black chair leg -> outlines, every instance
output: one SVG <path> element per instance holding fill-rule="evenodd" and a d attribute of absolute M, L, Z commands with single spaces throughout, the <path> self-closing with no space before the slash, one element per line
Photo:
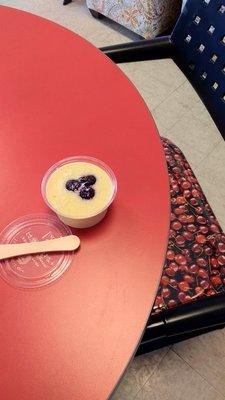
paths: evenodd
<path fill-rule="evenodd" d="M 170 36 L 164 36 L 148 40 L 148 39 L 135 42 L 128 43 L 111 46 L 104 47 L 99 49 L 103 52 L 112 60 L 116 63 L 140 61 L 167 58 L 172 58 L 174 51 L 173 44 L 171 43 Z"/>
<path fill-rule="evenodd" d="M 104 16 L 102 14 L 95 10 L 91 9 L 89 9 L 90 12 L 93 17 L 98 19 L 102 19 Z"/>
<path fill-rule="evenodd" d="M 64 0 L 63 3 L 63 5 L 66 5 L 72 2 L 72 0 Z"/>

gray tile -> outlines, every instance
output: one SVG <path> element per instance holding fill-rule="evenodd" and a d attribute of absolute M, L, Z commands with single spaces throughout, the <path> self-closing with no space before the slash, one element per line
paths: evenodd
<path fill-rule="evenodd" d="M 163 348 L 163 349 L 150 353 L 150 354 L 137 357 L 133 360 L 121 381 L 119 386 L 114 394 L 111 398 L 111 400 L 132 400 L 137 393 L 142 387 L 153 373 L 159 364 L 162 359 L 168 351 L 168 348 Z"/>
<path fill-rule="evenodd" d="M 211 153 L 203 160 L 195 170 L 196 175 L 210 204 L 224 231 L 225 231 L 225 142 L 221 137 L 221 140 Z"/>
<path fill-rule="evenodd" d="M 160 364 L 148 381 L 135 397 L 135 400 L 191 400 L 189 399 L 198 400 L 223 400 L 223 397 L 197 373 L 172 351 L 170 350 Z"/>
<path fill-rule="evenodd" d="M 164 137 L 168 137 L 168 132 L 167 128 L 163 125 L 163 123 L 160 118 L 159 118 L 154 114 L 154 110 L 153 109 L 152 115 L 153 117 L 159 132 L 160 136 Z"/>
<path fill-rule="evenodd" d="M 192 114 L 197 118 L 206 123 L 211 124 L 212 124 L 212 129 L 214 128 L 214 124 L 210 116 L 210 115 L 202 101 L 199 99 L 197 103 L 194 104 L 191 108 Z"/>
<path fill-rule="evenodd" d="M 150 109 L 152 112 L 154 110 L 180 86 L 186 81 L 185 77 L 178 68 L 172 60 L 152 60 L 152 61 L 129 63 L 125 64 L 121 64 L 120 67 L 123 71 L 128 77 L 135 85 L 142 95 Z"/>
<path fill-rule="evenodd" d="M 185 82 L 174 91 L 168 96 L 164 96 L 165 100 L 155 109 L 155 116 L 161 120 L 163 124 L 168 130 L 172 128 L 176 122 L 182 119 L 183 115 L 194 106 L 194 104 L 198 102 L 199 98 L 188 81 L 186 79 Z M 170 75 L 166 78 L 170 81 Z"/>
<path fill-rule="evenodd" d="M 184 342 L 179 344 L 174 345 L 174 351 L 178 354 L 193 368 L 202 376 L 219 392 L 225 396 L 225 330 L 218 330 L 211 333 L 206 334 Z"/>
<path fill-rule="evenodd" d="M 208 122 L 203 121 L 193 114 L 192 110 L 188 110 L 182 117 L 171 129 L 166 132 L 166 136 L 177 144 L 181 149 L 184 153 L 193 168 L 197 167 L 213 150 L 221 141 L 221 136 L 218 131 L 213 122 L 209 118 Z"/>

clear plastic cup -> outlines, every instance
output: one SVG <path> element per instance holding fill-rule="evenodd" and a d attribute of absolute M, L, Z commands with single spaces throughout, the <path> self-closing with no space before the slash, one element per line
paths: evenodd
<path fill-rule="evenodd" d="M 51 166 L 47 171 L 44 176 L 41 185 L 41 189 L 43 198 L 48 207 L 55 212 L 61 221 L 65 224 L 71 227 L 80 228 L 86 228 L 91 227 L 95 225 L 103 219 L 106 214 L 109 207 L 113 201 L 116 195 L 117 189 L 117 181 L 115 175 L 110 167 L 109 167 L 103 162 L 99 160 L 92 157 L 86 156 L 77 156 L 64 159 Z M 73 216 L 60 213 L 57 209 L 52 206 L 49 202 L 46 195 L 46 188 L 48 180 L 52 173 L 64 165 L 76 162 L 84 162 L 96 165 L 105 171 L 109 176 L 111 180 L 112 184 L 112 194 L 108 202 L 104 206 L 98 213 L 89 214 L 85 217 L 80 217 L 78 212 L 77 216 L 75 210 Z"/>

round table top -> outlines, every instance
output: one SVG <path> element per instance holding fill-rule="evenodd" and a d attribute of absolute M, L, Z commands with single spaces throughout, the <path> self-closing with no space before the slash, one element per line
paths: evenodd
<path fill-rule="evenodd" d="M 138 346 L 157 291 L 167 245 L 169 218 L 169 200 L 168 179 L 165 159 L 157 129 L 147 107 L 135 88 L 116 65 L 97 49 L 79 36 L 49 21 L 24 12 L 0 6 L 0 46 L 1 52 L 0 75 L 0 151 L 1 167 L 0 174 L 1 188 L 0 205 L 1 211 L 0 230 L 17 218 L 27 214 L 39 212 L 51 213 L 44 204 L 40 191 L 40 184 L 43 174 L 50 165 L 63 158 L 79 154 L 89 155 L 101 159 L 113 168 L 118 180 L 118 193 L 115 201 L 105 220 L 96 227 L 79 232 L 81 239 L 81 249 L 75 254 L 73 263 L 69 270 L 53 284 L 40 289 L 23 290 L 12 287 L 0 279 L 1 310 L 0 315 L 0 365 L 1 373 L 0 384 L 1 398 L 9 400 L 102 400 L 107 398 L 112 392 Z"/>

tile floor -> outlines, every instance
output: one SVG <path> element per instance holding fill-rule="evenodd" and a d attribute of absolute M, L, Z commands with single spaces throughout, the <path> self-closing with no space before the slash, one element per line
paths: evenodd
<path fill-rule="evenodd" d="M 215 126 L 201 102 L 186 79 L 171 60 L 166 60 L 159 61 L 141 62 L 119 66 L 134 83 L 149 107 L 159 128 L 160 134 L 173 140 L 185 153 L 201 183 L 207 197 L 225 231 L 225 142 L 219 134 Z M 113 396 L 113 400 L 213 400 L 225 400 L 225 330 L 220 330 L 173 346 L 134 359 Z M 64 8 L 61 0 L 1 0 L 0 4 L 19 8 L 40 15 L 63 25 L 84 37 L 98 47 L 137 39 L 136 35 L 122 28 L 108 20 L 99 21 L 94 19 L 89 13 L 83 0 L 75 0 Z"/>

